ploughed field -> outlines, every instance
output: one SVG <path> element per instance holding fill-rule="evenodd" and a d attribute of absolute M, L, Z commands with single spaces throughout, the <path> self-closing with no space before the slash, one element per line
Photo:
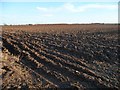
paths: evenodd
<path fill-rule="evenodd" d="M 29 25 L 23 26 L 25 25 L 17 26 L 3 26 L 2 41 L 3 39 L 3 50 L 7 48 L 9 52 L 15 56 L 19 57 L 19 61 L 18 61 L 25 69 L 26 67 L 26 71 L 29 71 L 31 75 L 34 79 L 32 79 L 36 85 L 35 88 L 74 88 L 87 89 L 110 88 L 119 89 L 118 83 L 119 85 L 118 77 L 119 73 L 118 66 L 118 48 L 120 48 L 120 46 L 118 43 L 118 26 L 116 25 L 100 25 L 94 24 L 92 25 Z M 12 80 L 14 81 L 12 88 L 16 86 L 16 83 L 19 87 L 20 80 L 17 84 L 17 79 Z M 3 85 L 3 89 L 10 85 L 12 82 Z M 28 84 L 28 88 L 30 87 L 30 83 L 29 85 L 26 79 L 24 83 Z M 4 83 L 4 77 L 3 79 L 3 83 Z M 37 85 L 40 84 L 42 85 Z"/>

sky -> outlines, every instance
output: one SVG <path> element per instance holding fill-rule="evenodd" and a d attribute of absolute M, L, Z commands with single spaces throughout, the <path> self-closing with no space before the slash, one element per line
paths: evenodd
<path fill-rule="evenodd" d="M 76 23 L 118 23 L 118 3 L 116 2 L 0 2 L 0 24 L 44 24 L 69 23 L 69 24 Z"/>

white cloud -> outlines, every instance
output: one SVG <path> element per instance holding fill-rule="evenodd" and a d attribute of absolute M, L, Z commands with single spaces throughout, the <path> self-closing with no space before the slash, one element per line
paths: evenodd
<path fill-rule="evenodd" d="M 48 8 L 44 7 L 37 7 L 38 10 L 48 13 L 58 12 L 62 12 L 60 11 L 64 12 L 62 11 L 69 12 L 77 13 L 81 12 L 94 9 L 111 9 L 109 10 L 113 9 L 117 9 L 119 7 L 117 5 L 109 4 L 88 4 L 79 6 L 75 6 L 75 5 L 71 3 L 67 3 L 63 5 L 58 7 L 48 7 L 50 8 L 46 7 Z"/>
<path fill-rule="evenodd" d="M 67 4 L 64 4 L 63 8 L 64 6 L 64 10 L 72 12 L 82 12 L 83 10 L 81 6 L 77 7 L 76 8 L 73 4 L 69 3 L 65 3 Z"/>
<path fill-rule="evenodd" d="M 0 0 L 2 2 L 119 2 L 119 0 Z"/>
<path fill-rule="evenodd" d="M 45 14 L 42 16 L 48 17 L 52 17 L 54 15 L 52 14 Z"/>
<path fill-rule="evenodd" d="M 78 7 L 78 12 L 81 11 L 85 11 L 91 9 L 117 9 L 117 5 L 107 5 L 95 4 L 89 4 L 87 5 Z"/>
<path fill-rule="evenodd" d="M 47 11 L 48 9 L 49 8 L 41 7 L 36 7 L 38 10 L 43 11 Z"/>
<path fill-rule="evenodd" d="M 76 7 L 72 4 L 70 3 L 68 3 L 64 5 L 64 7 L 65 9 L 70 11 L 73 12 L 81 12 L 92 9 L 117 9 L 117 5 L 111 5 L 107 4 L 101 5 L 103 4 L 89 4 L 81 6 Z"/>

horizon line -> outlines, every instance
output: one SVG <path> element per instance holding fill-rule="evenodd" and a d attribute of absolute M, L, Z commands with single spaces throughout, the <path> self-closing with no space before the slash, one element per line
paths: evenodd
<path fill-rule="evenodd" d="M 6 25 L 10 26 L 8 25 L 71 25 L 74 24 L 72 25 L 77 24 L 75 25 L 80 24 L 120 24 L 118 23 L 40 23 L 34 24 L 30 23 L 22 24 L 8 24 L 4 23 L 6 24 L 1 24 L 0 25 L 6 26 L 4 25 L 8 26 Z"/>

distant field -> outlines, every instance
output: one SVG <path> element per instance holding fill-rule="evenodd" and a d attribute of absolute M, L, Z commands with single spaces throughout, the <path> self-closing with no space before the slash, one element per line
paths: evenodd
<path fill-rule="evenodd" d="M 23 31 L 38 32 L 58 32 L 62 31 L 65 32 L 69 32 L 74 31 L 72 32 L 83 31 L 88 31 L 86 30 L 91 31 L 99 31 L 114 30 L 118 30 L 118 25 L 107 24 L 103 25 L 105 24 L 43 24 L 39 25 L 18 25 L 4 26 L 2 28 L 3 30 L 16 31 L 20 30 L 21 31 L 22 30 Z"/>
<path fill-rule="evenodd" d="M 72 25 L 62 24 L 59 24 L 55 25 L 25 25 L 7 26 L 3 26 L 2 29 L 3 30 L 2 34 L 3 46 L 2 45 L 3 52 L 6 48 L 10 53 L 19 58 L 18 62 L 28 71 L 31 76 L 35 78 L 32 82 L 35 82 L 35 86 L 34 84 L 31 85 L 36 87 L 34 88 L 73 88 L 88 89 L 88 90 L 92 88 L 98 89 L 99 88 L 112 88 L 119 89 L 118 84 L 119 84 L 118 77 L 119 73 L 120 73 L 118 69 L 118 48 L 120 48 L 120 46 L 118 43 L 118 25 L 114 25 L 94 24 L 82 25 L 76 24 Z M 9 73 L 8 76 L 4 77 L 3 79 L 4 84 L 1 86 L 5 89 L 8 85 L 11 88 L 18 88 L 18 86 L 22 86 L 21 82 L 15 83 L 18 79 L 13 79 L 13 82 L 7 82 L 7 79 L 9 79 Z M 25 88 L 30 88 L 30 85 L 28 81 L 27 80 L 23 82 L 26 83 L 27 87 Z M 11 87 L 11 83 L 13 83 L 13 86 Z M 37 84 L 41 84 L 41 86 L 39 85 Z"/>

